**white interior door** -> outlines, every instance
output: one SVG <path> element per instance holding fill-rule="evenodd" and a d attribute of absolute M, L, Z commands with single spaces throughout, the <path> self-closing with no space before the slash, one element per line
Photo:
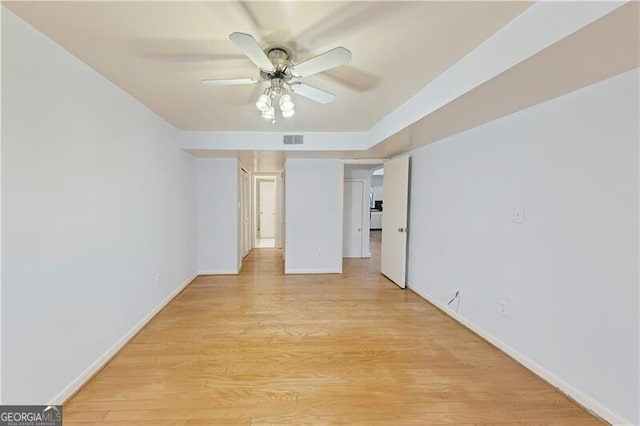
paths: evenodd
<path fill-rule="evenodd" d="M 281 209 L 280 211 L 282 216 L 281 223 L 281 236 L 282 258 L 283 263 L 286 255 L 286 209 L 285 210 L 286 202 L 286 170 L 284 170 L 282 174 L 281 187 L 280 193 L 282 194 Z"/>
<path fill-rule="evenodd" d="M 275 182 L 272 180 L 260 180 L 258 185 L 259 189 L 259 238 L 275 238 L 275 206 L 276 202 L 275 197 Z"/>
<path fill-rule="evenodd" d="M 405 156 L 384 163 L 384 175 L 383 186 L 384 194 L 381 254 L 381 272 L 400 287 L 405 289 L 406 281 L 406 259 L 407 237 L 408 203 L 409 175 L 409 156 Z"/>
<path fill-rule="evenodd" d="M 362 181 L 347 180 L 344 184 L 344 206 L 343 257 L 352 258 L 362 258 L 362 234 L 364 185 Z"/>
<path fill-rule="evenodd" d="M 247 255 L 251 248 L 251 234 L 250 201 L 250 179 L 248 173 L 242 170 L 242 186 L 241 209 L 242 251 L 243 257 Z"/>

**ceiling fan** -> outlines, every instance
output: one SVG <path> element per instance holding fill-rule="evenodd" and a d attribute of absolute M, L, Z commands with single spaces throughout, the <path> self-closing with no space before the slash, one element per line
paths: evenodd
<path fill-rule="evenodd" d="M 253 84 L 269 82 L 269 87 L 257 99 L 256 106 L 264 118 L 269 119 L 275 124 L 275 110 L 274 105 L 276 98 L 283 118 L 289 118 L 295 114 L 295 105 L 289 91 L 323 104 L 331 103 L 335 98 L 334 94 L 300 82 L 300 79 L 349 63 L 352 53 L 344 47 L 336 47 L 320 55 L 298 64 L 292 63 L 293 53 L 289 48 L 281 46 L 274 46 L 263 50 L 254 37 L 249 34 L 234 31 L 229 37 L 260 70 L 260 78 L 210 79 L 202 80 L 202 84 L 215 86 L 228 85 Z"/>

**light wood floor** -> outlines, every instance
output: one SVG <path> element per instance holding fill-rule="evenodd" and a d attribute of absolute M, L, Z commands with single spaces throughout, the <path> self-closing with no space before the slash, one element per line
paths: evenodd
<path fill-rule="evenodd" d="M 378 274 L 378 232 L 373 240 L 374 259 L 346 261 L 344 275 L 284 276 L 280 250 L 256 249 L 247 258 L 240 276 L 199 277 L 118 354 L 111 363 L 64 407 L 65 425 L 135 425 L 310 424 L 406 425 L 471 424 L 536 425 L 598 425 L 598 421 L 554 389 L 410 291 L 400 289 Z"/>

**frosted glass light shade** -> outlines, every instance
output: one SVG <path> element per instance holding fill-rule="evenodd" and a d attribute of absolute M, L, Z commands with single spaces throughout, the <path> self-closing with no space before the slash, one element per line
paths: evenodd
<path fill-rule="evenodd" d="M 292 117 L 295 113 L 295 110 L 293 109 L 289 109 L 291 110 L 282 110 L 282 114 L 283 118 L 288 118 Z"/>
<path fill-rule="evenodd" d="M 264 113 L 268 111 L 271 107 L 271 99 L 268 95 L 263 94 L 258 97 L 258 99 L 256 102 L 256 106 L 260 111 Z"/>
<path fill-rule="evenodd" d="M 263 118 L 268 119 L 274 119 L 275 117 L 275 111 L 273 107 L 271 106 L 268 110 L 263 112 L 262 115 Z"/>
<path fill-rule="evenodd" d="M 295 106 L 291 96 L 287 94 L 286 94 L 282 96 L 281 95 L 279 103 L 281 111 L 283 112 L 293 110 Z"/>

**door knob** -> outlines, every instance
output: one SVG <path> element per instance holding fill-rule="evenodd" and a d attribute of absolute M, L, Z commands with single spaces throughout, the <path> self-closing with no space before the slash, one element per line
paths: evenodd
<path fill-rule="evenodd" d="M 404 232 L 406 231 L 405 228 L 400 227 L 399 229 L 398 227 L 398 232 Z"/>

